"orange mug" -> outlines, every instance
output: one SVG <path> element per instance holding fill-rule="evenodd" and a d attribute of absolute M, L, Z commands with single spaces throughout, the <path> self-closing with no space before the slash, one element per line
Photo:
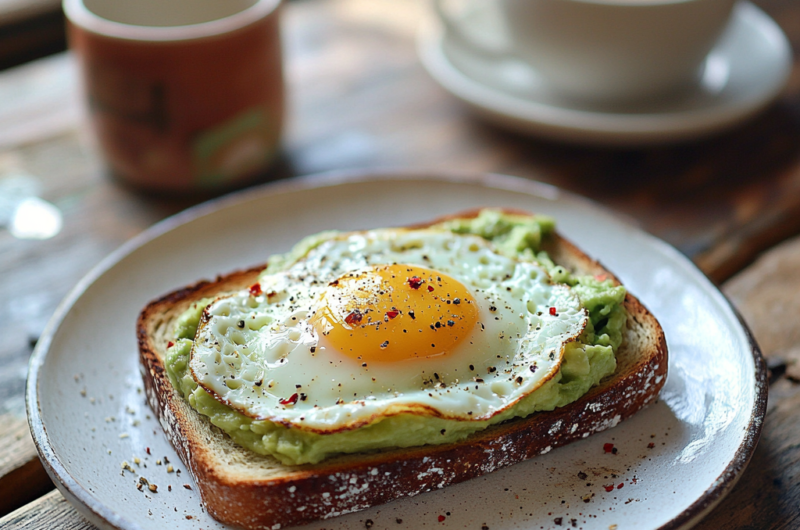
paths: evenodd
<path fill-rule="evenodd" d="M 80 61 L 91 117 L 103 156 L 115 176 L 128 183 L 149 190 L 170 192 L 236 187 L 256 178 L 273 162 L 278 154 L 285 103 L 279 24 L 279 0 L 64 0 L 70 45 Z"/>

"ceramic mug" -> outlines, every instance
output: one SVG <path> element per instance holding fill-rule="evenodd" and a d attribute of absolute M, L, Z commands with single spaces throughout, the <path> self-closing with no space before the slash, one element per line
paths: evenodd
<path fill-rule="evenodd" d="M 234 187 L 252 179 L 263 172 L 277 156 L 284 112 L 284 88 L 279 27 L 280 0 L 64 0 L 70 45 L 80 62 L 92 120 L 102 153 L 115 176 L 138 187 L 159 191 L 178 191 Z"/>
<path fill-rule="evenodd" d="M 736 0 L 497 0 L 493 3 L 507 28 L 508 45 L 491 48 L 465 26 L 467 18 L 454 17 L 446 8 L 444 0 L 434 0 L 435 10 L 451 37 L 466 50 L 487 57 L 500 59 L 515 58 L 522 61 L 539 74 L 545 84 L 566 98 L 591 102 L 623 102 L 652 100 L 692 88 L 700 81 L 705 59 L 727 25 Z"/>

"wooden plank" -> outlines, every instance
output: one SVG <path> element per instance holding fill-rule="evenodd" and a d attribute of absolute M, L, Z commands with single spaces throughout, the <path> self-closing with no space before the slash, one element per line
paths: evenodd
<path fill-rule="evenodd" d="M 4 448 L 0 455 L 0 515 L 4 515 L 16 508 L 31 501 L 53 489 L 53 485 L 40 463 L 33 442 L 30 437 L 27 421 L 15 415 L 9 414 L 0 415 L 0 425 L 4 426 L 0 434 L 0 447 Z"/>
<path fill-rule="evenodd" d="M 85 520 L 66 500 L 59 491 L 53 491 L 48 494 L 0 519 L 0 529 L 17 530 L 97 530 L 95 526 Z"/>
<path fill-rule="evenodd" d="M 84 108 L 81 95 L 78 89 L 77 66 L 72 55 L 67 53 L 57 55 L 8 70 L 2 73 L 0 84 L 0 150 L 18 147 L 33 142 L 43 142 L 57 135 L 76 130 L 85 120 Z"/>

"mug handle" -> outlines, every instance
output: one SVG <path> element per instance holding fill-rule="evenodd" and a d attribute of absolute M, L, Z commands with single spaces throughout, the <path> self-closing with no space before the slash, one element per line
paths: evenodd
<path fill-rule="evenodd" d="M 482 57 L 488 59 L 500 59 L 507 58 L 512 50 L 507 46 L 498 46 L 494 47 L 477 41 L 466 32 L 465 32 L 460 23 L 449 14 L 443 5 L 444 0 L 431 0 L 433 5 L 434 12 L 444 27 L 446 31 L 461 47 Z"/>

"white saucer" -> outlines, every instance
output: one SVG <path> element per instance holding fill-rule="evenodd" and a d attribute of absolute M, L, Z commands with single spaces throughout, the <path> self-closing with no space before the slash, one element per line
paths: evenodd
<path fill-rule="evenodd" d="M 645 105 L 616 107 L 578 106 L 564 100 L 548 90 L 536 73 L 525 64 L 515 60 L 498 61 L 481 58 L 459 47 L 438 24 L 430 24 L 419 33 L 418 48 L 423 65 L 439 84 L 485 118 L 503 127 L 552 139 L 580 143 L 630 145 L 664 143 L 695 138 L 727 128 L 752 116 L 777 97 L 787 82 L 792 63 L 791 47 L 781 29 L 761 10 L 749 2 L 741 2 L 735 9 L 730 24 L 707 59 L 702 79 L 696 89 L 671 100 Z M 482 30 L 493 30 L 488 25 L 491 18 L 475 12 L 464 22 L 487 25 Z"/>

